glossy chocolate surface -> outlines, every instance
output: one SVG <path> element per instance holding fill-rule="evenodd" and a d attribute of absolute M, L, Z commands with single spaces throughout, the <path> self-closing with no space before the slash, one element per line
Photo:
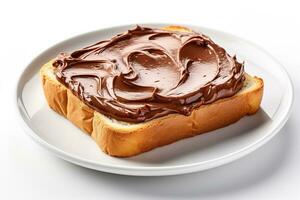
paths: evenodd
<path fill-rule="evenodd" d="M 173 113 L 188 115 L 196 108 L 202 105 L 211 103 L 219 99 L 231 96 L 238 92 L 243 85 L 244 77 L 244 69 L 243 64 L 237 62 L 236 58 L 228 55 L 224 49 L 216 44 L 209 38 L 202 34 L 194 32 L 176 32 L 158 29 L 154 29 L 137 26 L 133 29 L 118 35 L 108 40 L 102 41 L 69 54 L 65 53 L 60 54 L 53 63 L 57 79 L 72 91 L 75 95 L 92 108 L 108 117 L 122 121 L 136 123 L 146 121 Z"/>

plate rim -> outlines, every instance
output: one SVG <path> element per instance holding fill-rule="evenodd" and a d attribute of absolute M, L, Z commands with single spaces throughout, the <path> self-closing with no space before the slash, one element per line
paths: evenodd
<path fill-rule="evenodd" d="M 66 152 L 42 139 L 30 126 L 30 121 L 25 117 L 26 113 L 22 108 L 22 98 L 22 94 L 25 84 L 21 84 L 26 72 L 31 68 L 32 63 L 41 57 L 49 51 L 62 43 L 101 31 L 108 31 L 117 28 L 122 28 L 130 26 L 134 26 L 134 24 L 128 24 L 102 28 L 97 30 L 91 31 L 74 36 L 61 41 L 46 49 L 31 60 L 21 71 L 18 76 L 15 88 L 14 98 L 16 101 L 14 105 L 18 120 L 24 130 L 35 142 L 44 147 L 50 152 L 59 157 L 65 160 L 83 167 L 105 172 L 117 174 L 141 176 L 156 176 L 169 175 L 182 174 L 205 170 L 217 167 L 231 162 L 249 154 L 262 146 L 275 136 L 284 125 L 290 116 L 292 110 L 294 99 L 294 87 L 290 76 L 285 67 L 274 57 L 268 52 L 258 45 L 248 40 L 232 34 L 230 33 L 207 27 L 188 24 L 168 23 L 142 23 L 142 25 L 151 26 L 164 26 L 172 24 L 209 30 L 215 32 L 235 38 L 238 40 L 245 42 L 258 49 L 275 62 L 283 73 L 287 81 L 288 88 L 287 91 L 288 96 L 284 96 L 279 105 L 280 109 L 283 100 L 285 100 L 287 106 L 277 120 L 277 124 L 269 129 L 268 133 L 254 142 L 249 144 L 238 150 L 213 159 L 187 164 L 154 167 L 148 166 L 127 166 L 116 164 L 111 164 L 101 163 L 79 157 L 76 155 Z M 276 117 L 277 110 L 274 115 Z"/>

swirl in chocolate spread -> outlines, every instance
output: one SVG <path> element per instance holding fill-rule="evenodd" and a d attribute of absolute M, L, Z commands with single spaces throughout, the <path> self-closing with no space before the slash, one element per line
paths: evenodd
<path fill-rule="evenodd" d="M 54 62 L 56 78 L 69 89 L 88 106 L 109 117 L 122 121 L 136 123 L 146 121 L 173 113 L 188 115 L 196 108 L 202 105 L 211 103 L 219 99 L 231 96 L 238 92 L 243 85 L 244 77 L 244 69 L 243 64 L 237 62 L 236 58 L 228 55 L 225 50 L 216 44 L 209 38 L 202 34 L 194 32 L 179 32 L 147 28 L 139 26 L 122 34 L 117 35 L 109 40 L 102 41 L 69 54 L 61 53 Z"/>

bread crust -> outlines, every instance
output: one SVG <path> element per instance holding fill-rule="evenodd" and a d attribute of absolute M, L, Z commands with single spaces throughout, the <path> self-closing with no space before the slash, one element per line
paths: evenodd
<path fill-rule="evenodd" d="M 245 115 L 254 114 L 259 108 L 263 93 L 263 82 L 261 78 L 246 76 L 246 83 L 254 84 L 249 88 L 243 88 L 242 91 L 231 97 L 219 100 L 211 104 L 201 106 L 193 111 L 189 116 L 178 114 L 172 114 L 146 122 L 135 124 L 113 120 L 92 109 L 85 104 L 68 89 L 62 84 L 56 80 L 51 60 L 41 68 L 40 73 L 42 83 L 45 96 L 49 106 L 55 111 L 69 120 L 74 124 L 92 137 L 103 151 L 110 155 L 120 157 L 127 157 L 139 154 L 148 151 L 157 147 L 172 143 L 181 139 L 194 136 L 226 126 L 237 121 Z"/>
<path fill-rule="evenodd" d="M 228 98 L 221 99 L 211 104 L 203 105 L 192 111 L 191 115 L 187 116 L 179 114 L 172 114 L 146 122 L 135 124 L 125 122 L 121 122 L 107 117 L 89 107 L 77 97 L 67 88 L 55 79 L 54 70 L 51 60 L 41 68 L 40 73 L 41 80 L 45 96 L 49 106 L 55 111 L 66 118 L 93 138 L 101 149 L 106 153 L 112 156 L 123 157 L 133 156 L 161 146 L 166 145 L 185 138 L 194 136 L 226 126 L 237 121 L 244 116 L 256 113 L 259 108 L 263 94 L 263 80 L 259 78 L 246 75 L 244 86 L 236 95 Z M 179 28 L 172 26 L 169 30 L 179 30 Z M 189 31 L 187 28 L 181 27 L 181 31 Z"/>

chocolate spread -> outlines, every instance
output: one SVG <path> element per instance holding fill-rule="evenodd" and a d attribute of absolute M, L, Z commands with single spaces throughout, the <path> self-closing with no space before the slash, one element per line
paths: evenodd
<path fill-rule="evenodd" d="M 137 26 L 133 29 L 113 37 L 76 51 L 70 54 L 62 53 L 57 57 L 53 64 L 57 80 L 67 87 L 88 106 L 108 117 L 122 121 L 136 123 L 146 121 L 173 113 L 178 113 L 189 116 L 193 109 L 205 104 L 209 104 L 219 99 L 231 96 L 238 92 L 242 87 L 244 79 L 244 69 L 243 64 L 237 62 L 236 58 L 228 55 L 224 49 L 216 44 L 208 37 L 200 33 L 192 32 L 176 32 Z"/>

